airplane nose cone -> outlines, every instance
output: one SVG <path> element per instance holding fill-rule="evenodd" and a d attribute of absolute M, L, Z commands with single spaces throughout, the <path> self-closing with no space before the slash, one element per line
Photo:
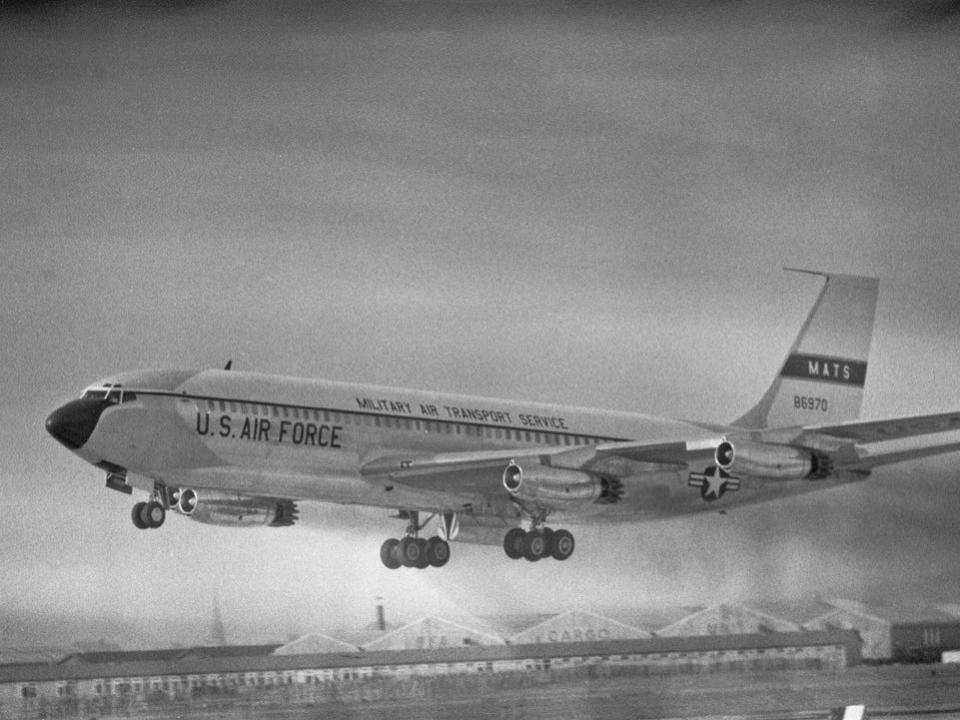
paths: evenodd
<path fill-rule="evenodd" d="M 103 411 L 113 403 L 97 399 L 78 399 L 70 402 L 52 412 L 46 419 L 46 429 L 54 438 L 71 450 L 79 449 L 86 443 L 96 426 L 98 420 Z"/>

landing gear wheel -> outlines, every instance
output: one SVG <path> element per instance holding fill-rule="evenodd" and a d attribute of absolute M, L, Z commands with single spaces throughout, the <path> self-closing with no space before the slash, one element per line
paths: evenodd
<path fill-rule="evenodd" d="M 551 555 L 552 553 L 555 532 L 553 529 L 546 527 L 542 527 L 540 530 L 544 537 L 545 543 L 545 550 L 543 556 L 544 557 Z"/>
<path fill-rule="evenodd" d="M 408 567 L 416 567 L 420 559 L 421 549 L 416 538 L 408 536 L 399 541 L 397 552 L 398 558 L 403 566 Z"/>
<path fill-rule="evenodd" d="M 402 566 L 398 556 L 398 548 L 400 541 L 394 538 L 390 538 L 383 543 L 380 550 L 380 557 L 383 565 L 390 569 L 397 569 Z"/>
<path fill-rule="evenodd" d="M 147 529 L 149 526 L 145 517 L 146 505 L 148 504 L 144 502 L 138 502 L 132 507 L 131 518 L 135 527 L 141 530 Z"/>
<path fill-rule="evenodd" d="M 424 538 L 418 538 L 416 542 L 419 549 L 419 558 L 415 565 L 416 569 L 424 569 L 430 566 L 428 555 L 428 541 Z"/>
<path fill-rule="evenodd" d="M 530 531 L 523 536 L 523 557 L 531 562 L 537 561 L 547 555 L 548 549 L 545 537 L 543 533 L 538 531 Z"/>
<path fill-rule="evenodd" d="M 511 559 L 516 560 L 523 557 L 523 543 L 525 532 L 522 528 L 516 527 L 509 530 L 505 535 L 503 544 L 506 555 Z"/>
<path fill-rule="evenodd" d="M 149 528 L 153 529 L 158 528 L 164 523 L 166 512 L 162 504 L 156 501 L 152 501 L 147 504 L 143 515 Z"/>
<path fill-rule="evenodd" d="M 434 567 L 442 567 L 450 560 L 450 548 L 448 543 L 439 537 L 435 536 L 428 541 L 427 546 L 426 556 L 430 565 Z"/>
<path fill-rule="evenodd" d="M 553 532 L 552 541 L 550 544 L 550 552 L 553 558 L 560 561 L 565 560 L 571 556 L 575 547 L 575 543 L 573 535 L 567 530 L 561 529 Z"/>

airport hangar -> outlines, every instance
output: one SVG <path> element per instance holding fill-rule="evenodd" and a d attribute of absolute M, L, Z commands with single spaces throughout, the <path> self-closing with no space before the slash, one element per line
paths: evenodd
<path fill-rule="evenodd" d="M 860 663 L 861 639 L 855 631 L 836 628 L 809 631 L 765 613 L 741 606 L 719 605 L 692 613 L 626 613 L 614 618 L 587 611 L 573 611 L 553 616 L 510 620 L 466 618 L 454 620 L 428 617 L 392 629 L 376 623 L 356 636 L 360 642 L 349 643 L 320 634 L 307 635 L 283 645 L 193 647 L 186 649 L 72 653 L 56 662 L 0 664 L 0 707 L 43 700 L 106 698 L 188 697 L 205 693 L 244 692 L 287 687 L 327 686 L 375 680 L 502 673 L 539 673 L 590 668 L 590 672 L 646 675 L 798 669 L 838 669 Z M 630 621 L 631 617 L 659 627 L 656 635 Z"/>

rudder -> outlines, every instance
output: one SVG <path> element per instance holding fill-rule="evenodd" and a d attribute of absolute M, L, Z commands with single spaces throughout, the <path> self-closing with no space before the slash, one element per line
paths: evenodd
<path fill-rule="evenodd" d="M 747 413 L 733 422 L 733 426 L 756 429 L 828 424 L 857 419 L 860 413 L 879 286 L 878 278 L 799 270 L 806 273 L 824 276 L 826 282 L 790 350 L 776 378 L 758 403 Z"/>

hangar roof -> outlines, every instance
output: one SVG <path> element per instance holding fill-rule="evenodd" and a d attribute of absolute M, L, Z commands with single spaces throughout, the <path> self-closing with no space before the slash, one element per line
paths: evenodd
<path fill-rule="evenodd" d="M 59 665 L 96 665 L 144 662 L 160 662 L 191 658 L 204 659 L 239 657 L 251 657 L 270 654 L 280 646 L 279 644 L 263 645 L 217 646 L 197 646 L 189 648 L 181 648 L 150 650 L 81 652 L 68 655 L 58 661 Z"/>
<path fill-rule="evenodd" d="M 896 607 L 882 606 L 841 599 L 832 599 L 828 602 L 836 609 L 888 623 L 894 625 L 927 624 L 931 623 L 948 624 L 960 624 L 960 616 L 949 611 L 950 606 L 938 606 L 923 604 L 908 606 L 904 605 Z M 824 612 L 822 617 L 830 615 L 832 611 Z"/>

